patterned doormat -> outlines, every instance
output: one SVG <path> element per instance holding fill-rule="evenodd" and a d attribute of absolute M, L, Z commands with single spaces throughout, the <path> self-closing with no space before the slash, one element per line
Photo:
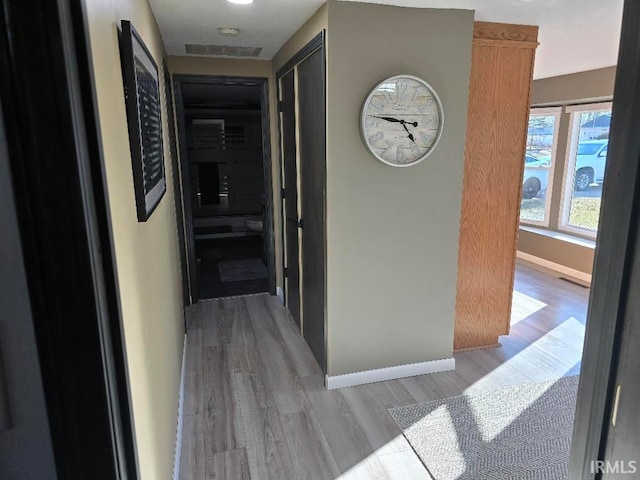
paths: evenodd
<path fill-rule="evenodd" d="M 218 263 L 218 268 L 220 276 L 222 282 L 233 282 L 266 279 L 268 276 L 267 268 L 262 260 L 257 258 L 255 259 L 248 259 L 224 261 Z"/>
<path fill-rule="evenodd" d="M 411 445 L 435 480 L 562 480 L 567 478 L 578 382 L 578 375 L 546 382 L 524 384 L 499 390 L 481 392 L 424 403 L 389 409 L 390 413 Z"/>

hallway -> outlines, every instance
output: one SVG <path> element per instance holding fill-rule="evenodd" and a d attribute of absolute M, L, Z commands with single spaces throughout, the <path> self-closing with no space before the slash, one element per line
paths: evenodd
<path fill-rule="evenodd" d="M 198 480 L 208 478 L 243 479 L 298 478 L 321 479 L 430 479 L 429 475 L 388 413 L 389 408 L 532 381 L 540 381 L 579 373 L 589 290 L 518 264 L 516 275 L 511 335 L 501 338 L 503 347 L 455 354 L 457 370 L 330 391 L 325 391 L 323 376 L 287 311 L 278 298 L 264 294 L 200 302 L 189 310 L 181 468 L 181 480 Z"/>

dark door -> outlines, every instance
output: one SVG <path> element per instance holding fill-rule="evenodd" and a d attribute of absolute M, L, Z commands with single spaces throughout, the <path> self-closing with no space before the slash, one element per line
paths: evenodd
<path fill-rule="evenodd" d="M 301 327 L 300 316 L 299 254 L 298 235 L 298 209 L 296 151 L 296 110 L 295 87 L 295 69 L 291 71 L 281 78 L 282 116 L 281 124 L 284 171 L 284 201 L 286 260 L 287 275 L 286 282 L 286 303 L 297 325 Z"/>
<path fill-rule="evenodd" d="M 325 213 L 326 160 L 324 62 L 324 52 L 321 47 L 298 65 L 298 101 L 299 155 L 301 191 L 300 195 L 303 227 L 302 232 L 302 282 L 303 334 L 320 365 L 325 370 Z"/>
<path fill-rule="evenodd" d="M 635 0 L 625 0 L 612 110 L 611 125 L 595 256 L 594 272 L 592 280 L 572 445 L 572 452 L 569 476 L 571 480 L 640 478 L 640 416 L 638 412 L 638 398 L 640 394 L 640 247 L 640 135 L 640 58 L 640 3 Z"/>
<path fill-rule="evenodd" d="M 182 278 L 183 303 L 185 307 L 191 303 L 191 299 L 188 262 L 185 240 L 186 235 L 185 230 L 185 224 L 183 214 L 183 208 L 180 169 L 178 158 L 174 114 L 174 106 L 170 74 L 165 62 L 163 67 L 166 109 L 169 140 L 174 196 L 174 202 L 176 214 L 178 245 L 180 252 L 180 258 Z"/>
<path fill-rule="evenodd" d="M 0 246 L 0 319 L 0 478 L 5 480 L 36 479 L 56 479 L 53 450 L 45 404 L 45 398 L 38 358 L 38 353 L 22 254 L 19 238 L 17 222 L 1 115 L 0 116 Z"/>
<path fill-rule="evenodd" d="M 180 154 L 180 160 L 182 199 L 183 211 L 185 223 L 184 229 L 185 234 L 186 261 L 188 268 L 188 278 L 190 290 L 190 301 L 193 305 L 198 302 L 199 296 L 197 280 L 197 262 L 195 246 L 195 238 L 193 226 L 192 195 L 196 192 L 192 192 L 190 181 L 190 170 L 188 158 L 188 151 L 182 85 L 179 79 L 174 81 L 174 90 L 176 98 L 178 138 L 178 143 Z"/>
<path fill-rule="evenodd" d="M 640 416 L 638 410 L 638 399 L 640 395 L 640 341 L 640 297 L 637 293 L 629 295 L 625 311 L 620 356 L 615 383 L 611 418 L 607 438 L 607 445 L 604 457 L 605 462 L 600 471 L 605 474 L 604 478 L 610 479 L 619 478 L 638 478 L 640 474 Z M 636 255 L 629 283 L 631 292 L 638 292 L 640 288 L 640 260 Z"/>

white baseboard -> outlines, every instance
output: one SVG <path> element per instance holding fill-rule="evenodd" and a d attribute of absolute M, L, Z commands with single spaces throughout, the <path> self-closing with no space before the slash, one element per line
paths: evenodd
<path fill-rule="evenodd" d="M 276 286 L 276 294 L 280 300 L 283 304 L 285 303 L 284 298 L 284 292 L 282 288 L 278 286 L 277 288 Z"/>
<path fill-rule="evenodd" d="M 523 252 L 517 250 L 517 258 L 548 269 L 556 272 L 582 281 L 591 285 L 592 275 L 542 258 Z"/>
<path fill-rule="evenodd" d="M 330 390 L 377 382 L 445 371 L 455 370 L 455 358 L 444 359 L 390 367 L 334 376 L 326 376 L 325 383 L 327 389 Z"/>
<path fill-rule="evenodd" d="M 178 410 L 177 427 L 175 447 L 174 457 L 173 480 L 179 480 L 181 456 L 181 451 L 183 428 L 184 393 L 185 389 L 186 363 L 187 335 L 184 335 L 183 353 L 180 384 L 178 404 Z"/>

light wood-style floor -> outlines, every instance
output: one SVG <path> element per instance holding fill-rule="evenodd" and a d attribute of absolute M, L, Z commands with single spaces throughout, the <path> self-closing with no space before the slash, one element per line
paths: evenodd
<path fill-rule="evenodd" d="M 290 316 L 277 297 L 258 295 L 200 302 L 189 311 L 186 363 L 184 418 L 180 479 L 185 480 L 218 479 L 240 480 L 295 479 L 431 479 L 387 411 L 391 407 L 444 398 L 482 389 L 493 389 L 530 381 L 539 381 L 579 373 L 588 295 L 587 289 L 519 265 L 516 274 L 511 335 L 502 338 L 502 347 L 456 354 L 456 371 L 421 376 L 331 391 L 325 390 L 321 372 Z"/>

